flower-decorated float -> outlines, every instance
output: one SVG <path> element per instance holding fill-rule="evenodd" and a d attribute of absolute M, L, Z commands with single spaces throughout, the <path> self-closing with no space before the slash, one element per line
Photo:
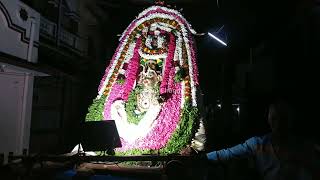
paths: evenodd
<path fill-rule="evenodd" d="M 191 142 L 199 125 L 197 97 L 197 89 L 199 85 L 195 46 L 193 36 L 196 32 L 192 28 L 185 18 L 181 15 L 179 11 L 163 6 L 155 5 L 146 9 L 136 17 L 123 33 L 119 40 L 119 44 L 101 81 L 98 91 L 97 97 L 93 100 L 93 104 L 89 107 L 89 111 L 86 117 L 86 121 L 114 120 L 121 140 L 122 147 L 116 149 L 116 153 L 124 155 L 136 155 L 154 152 L 158 154 L 165 154 L 178 153 L 184 148 L 191 144 Z"/>

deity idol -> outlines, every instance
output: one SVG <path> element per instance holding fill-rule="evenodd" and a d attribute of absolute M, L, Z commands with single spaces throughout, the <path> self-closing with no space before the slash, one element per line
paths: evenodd
<path fill-rule="evenodd" d="M 89 112 L 86 117 L 86 121 L 114 120 L 121 140 L 122 147 L 117 149 L 117 152 L 129 154 L 141 154 L 145 152 L 157 151 L 163 154 L 176 153 L 191 143 L 198 125 L 199 126 L 197 90 L 199 86 L 194 43 L 193 36 L 195 33 L 191 26 L 179 12 L 173 9 L 161 6 L 152 6 L 143 11 L 139 15 L 128 27 L 121 36 L 119 45 L 100 83 L 98 95 L 89 109 Z"/>

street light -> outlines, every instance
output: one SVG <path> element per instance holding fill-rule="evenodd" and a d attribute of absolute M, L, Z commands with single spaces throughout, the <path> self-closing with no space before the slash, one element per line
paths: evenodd
<path fill-rule="evenodd" d="M 220 43 L 225 46 L 227 46 L 227 44 L 223 41 L 213 34 L 209 32 L 208 31 L 208 35 L 216 40 Z"/>

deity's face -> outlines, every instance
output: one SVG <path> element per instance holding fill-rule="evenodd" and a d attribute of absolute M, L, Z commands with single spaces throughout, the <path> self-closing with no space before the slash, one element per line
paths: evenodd
<path fill-rule="evenodd" d="M 153 37 L 151 43 L 152 48 L 155 49 L 159 48 L 158 45 L 158 41 L 157 37 Z"/>
<path fill-rule="evenodd" d="M 157 64 L 153 61 L 151 61 L 147 63 L 147 65 L 149 69 L 156 70 L 156 68 Z"/>
<path fill-rule="evenodd" d="M 144 87 L 151 87 L 152 85 L 152 80 L 147 78 L 143 79 L 142 83 Z"/>

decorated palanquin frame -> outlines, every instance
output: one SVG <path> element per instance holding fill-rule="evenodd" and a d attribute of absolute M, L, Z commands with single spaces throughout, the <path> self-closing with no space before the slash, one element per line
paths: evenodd
<path fill-rule="evenodd" d="M 177 153 L 190 143 L 198 123 L 197 94 L 197 87 L 199 86 L 195 47 L 193 36 L 196 33 L 191 26 L 181 14 L 176 10 L 161 6 L 153 6 L 146 9 L 136 17 L 123 33 L 119 40 L 120 41 L 115 53 L 109 65 L 106 69 L 98 90 L 98 95 L 89 109 L 86 119 L 88 121 L 115 120 L 121 141 L 122 147 L 115 150 L 120 154 L 138 154 L 154 152 L 164 154 Z"/>

